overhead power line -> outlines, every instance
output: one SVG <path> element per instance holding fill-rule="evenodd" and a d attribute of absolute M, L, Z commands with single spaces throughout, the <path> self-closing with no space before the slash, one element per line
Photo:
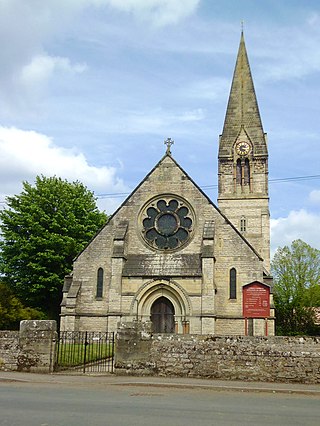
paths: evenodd
<path fill-rule="evenodd" d="M 270 179 L 269 182 L 284 182 L 293 181 L 310 180 L 319 179 L 320 177 L 320 175 L 308 175 L 310 176 L 305 176 L 291 177 L 274 179 Z"/>
<path fill-rule="evenodd" d="M 309 175 L 301 176 L 289 177 L 279 178 L 269 179 L 269 183 L 282 183 L 287 182 L 306 181 L 311 180 L 320 179 L 320 174 L 316 175 Z M 109 193 L 95 194 L 95 195 L 98 199 L 111 198 L 121 198 L 129 196 L 131 194 L 128 192 L 122 192 L 124 193 L 118 192 L 120 193 Z M 214 185 L 206 185 L 200 186 L 201 189 L 206 190 L 215 189 L 219 186 L 216 184 L 212 184 Z M 1 199 L 0 204 L 6 204 L 6 200 L 2 200 Z"/>
<path fill-rule="evenodd" d="M 289 177 L 281 178 L 269 179 L 269 183 L 293 182 L 296 181 L 305 181 L 309 180 L 320 179 L 320 174 L 318 175 L 309 175 L 305 176 Z M 101 198 L 122 198 L 122 197 L 130 195 L 130 193 L 105 193 L 103 194 L 97 194 L 96 197 L 100 199 Z M 216 184 L 212 184 L 214 185 L 206 185 L 200 186 L 201 189 L 206 190 L 215 189 L 219 186 Z"/>

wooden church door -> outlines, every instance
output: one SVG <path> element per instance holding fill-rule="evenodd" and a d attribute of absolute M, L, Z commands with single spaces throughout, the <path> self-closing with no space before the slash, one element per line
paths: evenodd
<path fill-rule="evenodd" d="M 164 297 L 159 297 L 153 304 L 151 308 L 151 320 L 153 324 L 153 329 L 154 333 L 175 333 L 174 307 L 172 303 L 168 299 Z"/>

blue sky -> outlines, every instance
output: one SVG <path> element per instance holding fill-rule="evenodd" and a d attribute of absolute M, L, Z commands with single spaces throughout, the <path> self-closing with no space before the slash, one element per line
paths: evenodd
<path fill-rule="evenodd" d="M 0 0 L 0 205 L 4 206 L 5 196 L 20 192 L 23 179 L 33 183 L 36 174 L 57 175 L 70 180 L 80 180 L 97 194 L 99 207 L 111 214 L 125 197 L 111 194 L 128 194 L 161 158 L 165 152 L 164 138 L 174 138 L 173 156 L 186 171 L 207 193 L 215 203 L 217 195 L 217 160 L 218 138 L 222 129 L 243 19 L 246 44 L 264 128 L 269 139 L 270 203 L 272 223 L 272 250 L 299 238 L 320 249 L 320 4 L 318 0 L 304 2 L 295 0 L 66 0 Z M 319 177 L 281 181 L 277 180 L 307 176 Z"/>

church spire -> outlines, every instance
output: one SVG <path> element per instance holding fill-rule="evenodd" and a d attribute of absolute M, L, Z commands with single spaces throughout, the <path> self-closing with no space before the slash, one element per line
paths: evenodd
<path fill-rule="evenodd" d="M 247 136 L 254 146 L 254 156 L 267 156 L 267 149 L 265 137 L 261 120 L 257 101 L 252 77 L 248 58 L 245 44 L 243 31 L 242 31 L 235 69 L 230 93 L 224 125 L 222 134 L 220 138 L 219 154 L 219 158 L 226 158 L 232 155 L 234 145 L 241 133 L 245 132 Z"/>
<path fill-rule="evenodd" d="M 229 98 L 223 131 L 220 137 L 218 161 L 218 205 L 221 210 L 250 242 L 263 257 L 266 270 L 270 271 L 270 229 L 268 183 L 268 163 L 267 140 L 262 125 L 244 39 L 242 30 L 240 43 Z"/>

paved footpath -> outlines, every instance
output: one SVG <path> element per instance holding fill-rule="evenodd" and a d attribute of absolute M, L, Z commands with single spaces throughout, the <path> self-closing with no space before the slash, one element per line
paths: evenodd
<path fill-rule="evenodd" d="M 23 382 L 33 384 L 62 384 L 72 387 L 91 387 L 120 386 L 134 386 L 184 388 L 196 388 L 220 391 L 259 392 L 315 395 L 320 397 L 320 384 L 279 383 L 232 381 L 190 378 L 147 377 L 123 376 L 117 376 L 113 374 L 98 375 L 64 374 L 60 373 L 52 374 L 43 374 L 0 371 L 0 383 L 9 382 Z"/>

